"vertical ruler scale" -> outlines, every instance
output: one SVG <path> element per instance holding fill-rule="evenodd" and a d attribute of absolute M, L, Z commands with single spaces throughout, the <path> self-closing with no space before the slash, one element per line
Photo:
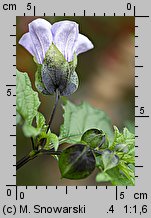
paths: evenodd
<path fill-rule="evenodd" d="M 13 100 L 13 105 L 11 105 L 12 112 L 13 111 L 14 111 L 13 115 L 12 115 L 14 119 L 14 123 L 11 125 L 13 126 L 12 131 L 10 134 L 10 138 L 14 138 L 13 139 L 14 142 L 12 146 L 15 148 L 16 148 L 16 83 L 15 85 L 16 81 L 16 22 L 14 21 L 13 27 L 12 34 L 10 34 L 10 38 L 13 49 L 14 50 L 12 55 L 14 59 L 12 67 L 13 69 L 12 68 L 13 75 L 12 75 L 14 79 L 14 84 L 6 84 L 7 92 L 7 97 L 11 97 L 15 98 Z M 16 181 L 16 149 L 14 149 L 14 151 L 12 155 L 13 159 L 14 157 L 13 166 L 14 170 L 13 171 L 13 175 L 12 175 L 15 179 Z"/>
<path fill-rule="evenodd" d="M 105 217 L 131 217 L 135 216 L 151 217 L 151 198 L 150 183 L 148 177 L 150 170 L 150 139 L 149 135 L 150 113 L 151 109 L 150 104 L 150 85 L 151 77 L 149 73 L 150 69 L 150 53 L 149 43 L 150 35 L 149 29 L 151 29 L 150 20 L 147 10 L 149 6 L 149 0 L 146 3 L 135 1 L 124 3 L 118 0 L 113 3 L 110 1 L 102 1 L 102 4 L 97 2 L 92 4 L 82 2 L 78 5 L 78 1 L 69 8 L 70 3 L 66 6 L 58 7 L 58 2 L 52 3 L 50 8 L 50 2 L 46 0 L 45 4 L 25 1 L 23 2 L 15 0 L 14 3 L 7 3 L 5 0 L 0 3 L 1 18 L 0 23 L 3 28 L 1 42 L 1 46 L 3 53 L 3 59 L 1 65 L 1 70 L 3 75 L 1 80 L 2 106 L 1 118 L 3 125 L 1 125 L 2 138 L 1 141 L 1 170 L 2 174 L 1 179 L 1 217 L 8 215 L 14 215 L 18 217 L 25 215 L 28 217 L 35 217 L 38 215 L 46 216 L 51 215 L 55 217 L 59 214 L 64 218 L 68 213 L 71 217 L 76 215 L 80 217 L 90 217 L 95 215 Z M 16 16 L 37 16 L 35 15 L 54 16 L 60 15 L 65 16 L 69 15 L 72 16 L 135 16 L 135 103 L 135 127 L 136 151 L 135 155 L 136 159 L 136 187 L 107 187 L 103 186 L 89 187 L 90 186 L 82 187 L 67 187 L 29 186 L 16 186 L 16 126 L 15 122 L 16 116 L 16 75 L 15 71 L 16 65 Z"/>
<path fill-rule="evenodd" d="M 145 14 L 143 15 L 138 15 L 136 8 L 136 6 L 134 6 L 135 26 L 135 110 L 135 141 L 136 139 L 135 148 L 135 168 L 136 176 L 135 174 L 136 179 L 140 179 L 141 181 L 141 175 L 142 177 L 144 171 L 142 169 L 143 167 L 147 167 L 148 163 L 145 164 L 143 159 L 143 155 L 144 151 L 143 148 L 145 144 L 147 145 L 147 142 L 145 143 L 143 135 L 144 125 L 146 125 L 146 129 L 147 129 L 146 120 L 149 119 L 149 115 L 147 114 L 149 110 L 149 105 L 145 107 L 146 102 L 142 100 L 145 100 L 145 90 L 143 82 L 145 81 L 146 83 L 147 73 L 147 67 L 142 57 L 145 51 L 143 37 L 142 32 L 143 34 L 143 26 L 145 25 L 141 25 L 140 22 L 146 24 L 149 18 L 149 16 Z M 146 148 L 147 151 L 147 146 Z"/>

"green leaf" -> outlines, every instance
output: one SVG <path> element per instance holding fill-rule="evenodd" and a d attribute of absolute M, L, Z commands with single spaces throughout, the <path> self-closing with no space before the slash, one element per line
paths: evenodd
<path fill-rule="evenodd" d="M 126 121 L 125 123 L 125 127 L 132 133 L 135 134 L 135 122 L 130 121 Z"/>
<path fill-rule="evenodd" d="M 113 168 L 107 170 L 105 173 L 107 173 L 110 178 L 110 183 L 111 181 L 112 185 L 121 185 L 123 186 L 134 185 L 134 177 L 135 179 L 134 172 L 134 168 L 135 170 L 134 164 L 131 163 L 135 161 L 133 160 L 132 162 L 132 157 L 127 154 L 124 154 L 125 158 L 125 162 L 124 159 L 123 161 L 124 157 L 121 161 L 120 159 L 118 165 Z M 98 156 L 97 158 L 96 156 L 96 166 L 101 172 L 102 174 L 103 166 L 102 156 Z M 99 180 L 99 174 L 101 173 L 98 173 L 96 179 L 97 182 L 103 182 L 103 178 Z M 129 164 L 126 163 L 130 162 L 129 163 Z M 127 156 L 127 160 L 126 158 Z"/>
<path fill-rule="evenodd" d="M 124 144 L 117 144 L 115 147 L 115 151 L 126 153 L 128 153 L 129 150 L 128 145 Z"/>
<path fill-rule="evenodd" d="M 45 126 L 45 117 L 43 116 L 44 115 L 39 112 L 37 112 L 36 118 L 36 122 L 37 128 L 41 128 Z"/>
<path fill-rule="evenodd" d="M 119 159 L 117 155 L 115 155 L 113 151 L 108 150 L 104 150 L 102 155 L 102 159 L 104 167 L 104 172 L 108 170 L 117 166 L 119 162 Z"/>
<path fill-rule="evenodd" d="M 60 130 L 60 134 L 59 138 L 61 143 L 73 143 L 71 144 L 77 143 L 80 141 L 81 137 L 85 131 L 86 132 L 89 129 L 98 129 L 102 130 L 109 135 L 110 139 L 112 139 L 113 135 L 111 122 L 110 121 L 106 114 L 102 111 L 98 109 L 94 108 L 87 103 L 83 103 L 79 105 L 75 105 L 69 101 L 67 100 L 66 100 L 63 106 L 64 112 L 64 116 L 63 114 L 64 119 L 64 123 L 62 125 Z"/>
<path fill-rule="evenodd" d="M 135 164 L 135 156 L 127 154 L 124 154 L 121 159 L 123 159 L 121 160 L 128 164 L 130 163 Z"/>
<path fill-rule="evenodd" d="M 40 134 L 41 130 L 40 128 L 36 128 L 32 126 L 25 123 L 22 128 L 25 136 L 28 137 L 35 137 Z"/>
<path fill-rule="evenodd" d="M 100 172 L 102 173 L 98 173 L 96 177 L 96 182 L 107 182 L 111 181 L 111 177 L 105 172 Z"/>
<path fill-rule="evenodd" d="M 76 144 L 72 146 L 67 148 L 64 150 L 63 151 L 59 157 L 59 166 L 61 174 L 63 178 L 72 179 L 83 179 L 90 175 L 93 171 L 95 168 L 95 158 L 93 153 L 86 145 L 80 144 Z"/>
<path fill-rule="evenodd" d="M 118 166 L 115 167 L 107 171 L 107 174 L 111 177 L 111 181 L 112 185 L 119 186 L 131 186 L 134 184 L 124 175 L 126 174 L 121 173 L 121 172 Z"/>
<path fill-rule="evenodd" d="M 134 177 L 135 179 L 134 171 L 122 161 L 121 160 L 118 166 L 119 168 L 125 175 L 133 185 L 135 184 L 135 180 Z"/>
<path fill-rule="evenodd" d="M 123 144 L 128 147 L 130 153 L 131 152 L 132 152 L 133 149 L 133 153 L 132 153 L 134 156 L 134 148 L 135 138 L 134 134 L 129 132 L 127 128 L 124 128 L 123 133 L 120 133 L 117 127 L 114 127 L 115 132 L 114 133 L 114 139 L 113 143 L 110 147 L 110 149 L 113 149 L 114 150 L 116 145 L 119 144 Z"/>
<path fill-rule="evenodd" d="M 45 124 L 45 119 L 43 115 L 39 112 L 37 112 L 36 117 L 36 127 L 29 125 L 25 122 L 23 126 L 23 131 L 25 136 L 28 137 L 35 137 L 43 133 L 42 132 L 46 133 L 45 132 L 47 127 Z M 37 139 L 38 141 L 38 138 Z"/>
<path fill-rule="evenodd" d="M 41 146 L 42 139 L 43 141 L 45 138 L 44 149 L 47 150 L 51 150 L 49 149 L 53 148 L 51 144 L 50 146 L 50 136 L 51 132 L 49 131 L 47 134 L 46 131 L 41 131 L 41 132 L 36 138 L 36 143 L 34 144 L 37 144 L 37 147 Z"/>
<path fill-rule="evenodd" d="M 48 139 L 46 145 L 45 144 L 44 149 L 49 150 L 54 147 L 54 150 L 57 151 L 58 149 L 59 144 L 59 140 L 56 134 L 49 132 L 48 131 L 47 136 L 48 138 L 46 139 Z"/>
<path fill-rule="evenodd" d="M 101 147 L 104 142 L 105 142 L 105 135 L 102 130 L 94 129 L 89 129 L 91 130 L 87 130 L 83 135 L 82 134 L 81 141 L 86 143 L 90 148 L 95 149 L 93 148 Z"/>
<path fill-rule="evenodd" d="M 22 73 L 17 70 L 16 74 L 17 78 L 16 91 L 16 109 L 18 113 L 26 123 L 27 125 L 31 125 L 33 120 L 37 113 L 40 103 L 37 92 L 33 91 L 30 80 L 27 74 L 28 73 Z"/>
<path fill-rule="evenodd" d="M 43 115 L 39 112 L 37 111 L 39 107 L 40 103 L 37 92 L 33 91 L 30 80 L 27 74 L 28 73 L 22 73 L 18 71 L 17 72 L 17 79 L 16 94 L 17 98 L 16 101 L 17 119 L 17 123 L 19 123 L 19 124 L 23 123 L 23 124 L 22 128 L 25 136 L 28 137 L 35 137 L 41 133 L 41 132 L 46 129 L 43 129 L 45 125 L 45 119 Z M 32 126 L 33 119 L 35 118 L 36 116 L 36 127 Z"/>

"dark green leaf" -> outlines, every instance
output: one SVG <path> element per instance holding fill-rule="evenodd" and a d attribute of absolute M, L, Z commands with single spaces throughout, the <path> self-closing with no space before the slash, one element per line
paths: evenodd
<path fill-rule="evenodd" d="M 60 142 L 64 143 L 65 142 L 74 144 L 79 142 L 83 133 L 87 131 L 89 129 L 100 129 L 107 133 L 110 139 L 112 139 L 113 135 L 111 122 L 110 121 L 106 114 L 102 111 L 98 109 L 94 108 L 87 103 L 83 103 L 79 105 L 75 105 L 69 101 L 65 101 L 65 103 L 63 107 L 64 111 L 64 122 L 60 130 L 60 134 L 59 139 L 60 137 Z"/>
<path fill-rule="evenodd" d="M 72 179 L 83 179 L 90 175 L 93 171 L 95 168 L 95 158 L 93 153 L 86 145 L 80 144 L 76 144 L 72 146 L 67 148 L 64 150 L 63 151 L 59 158 L 59 167 L 63 178 Z"/>

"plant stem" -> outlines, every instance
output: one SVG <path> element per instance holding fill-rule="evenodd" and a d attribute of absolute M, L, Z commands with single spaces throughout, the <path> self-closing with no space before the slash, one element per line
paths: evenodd
<path fill-rule="evenodd" d="M 32 136 L 31 139 L 32 148 L 34 151 L 34 141 Z"/>
<path fill-rule="evenodd" d="M 40 149 L 42 150 L 39 151 L 37 150 L 32 153 L 32 152 L 28 155 L 24 157 L 16 163 L 16 170 L 17 170 L 23 166 L 31 160 L 35 158 L 39 155 L 43 154 L 52 155 L 60 155 L 61 153 L 61 151 L 47 150 Z M 55 101 L 55 103 L 52 111 L 50 117 L 48 124 L 48 126 L 46 132 L 47 134 L 51 126 L 54 116 L 58 103 L 60 95 L 59 96 L 59 92 L 60 91 L 56 90 Z M 34 142 L 32 136 L 31 139 L 33 149 L 34 151 Z M 45 138 L 43 141 L 42 139 L 41 146 L 43 147 L 45 143 Z"/>
<path fill-rule="evenodd" d="M 49 150 L 43 150 L 43 149 L 39 151 L 34 152 L 31 156 L 31 153 L 19 160 L 16 164 L 16 170 L 17 170 L 23 166 L 31 160 L 32 160 L 40 155 L 60 155 L 62 151 L 57 150 L 59 151 Z"/>
<path fill-rule="evenodd" d="M 52 111 L 50 117 L 48 125 L 46 132 L 47 134 L 51 126 L 54 116 L 58 103 L 60 95 L 59 96 L 59 92 L 60 91 L 56 90 L 55 101 L 55 103 Z"/>
<path fill-rule="evenodd" d="M 16 170 L 18 170 L 20 168 L 32 159 L 34 158 L 30 158 L 32 157 L 29 155 L 28 155 L 19 160 L 16 164 Z M 35 157 L 36 157 L 35 155 L 34 159 Z"/>

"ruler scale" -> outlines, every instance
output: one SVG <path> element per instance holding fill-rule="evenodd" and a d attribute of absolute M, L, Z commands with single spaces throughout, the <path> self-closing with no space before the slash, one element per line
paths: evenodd
<path fill-rule="evenodd" d="M 106 217 L 151 217 L 151 205 L 150 172 L 150 151 L 151 151 L 149 138 L 150 122 L 150 85 L 151 78 L 150 73 L 150 52 L 149 45 L 150 31 L 151 27 L 149 9 L 151 5 L 149 1 L 140 1 L 122 2 L 117 0 L 113 2 L 109 1 L 95 1 L 87 3 L 75 1 L 72 6 L 67 0 L 68 4 L 58 7 L 61 3 L 48 1 L 44 2 L 28 1 L 22 2 L 18 0 L 10 2 L 2 0 L 0 4 L 1 18 L 1 27 L 3 28 L 1 40 L 1 48 L 4 52 L 3 56 L 4 60 L 1 64 L 2 75 L 1 78 L 1 101 L 6 103 L 2 104 L 1 121 L 2 119 L 1 131 L 3 134 L 1 141 L 1 157 L 1 185 L 0 189 L 1 197 L 0 203 L 1 207 L 1 217 L 6 215 L 20 217 L 25 214 L 28 217 L 45 216 L 64 217 L 69 214 L 70 217 L 74 216 L 83 217 L 99 216 Z M 133 187 L 91 186 L 66 186 L 62 187 L 58 186 L 16 186 L 16 94 L 16 65 L 15 61 L 16 57 L 15 51 L 16 47 L 16 16 L 61 16 L 135 16 L 135 133 L 135 155 L 136 185 Z M 5 25 L 2 24 L 5 20 Z M 4 121 L 4 114 L 6 115 Z"/>

